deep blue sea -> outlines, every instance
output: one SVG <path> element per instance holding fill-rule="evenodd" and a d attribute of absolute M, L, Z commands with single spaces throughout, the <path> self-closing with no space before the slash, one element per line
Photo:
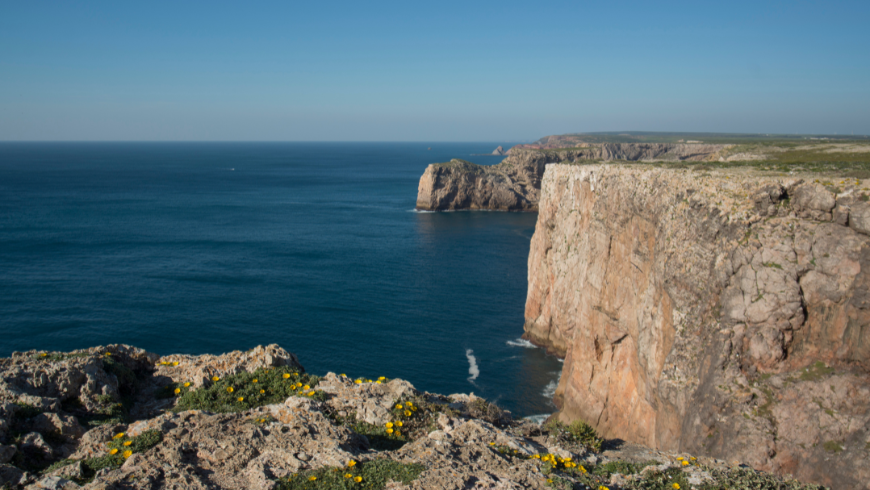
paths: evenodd
<path fill-rule="evenodd" d="M 440 393 L 475 392 L 524 417 L 555 410 L 544 391 L 553 388 L 561 366 L 559 361 L 521 343 L 529 245 L 537 214 L 485 212 L 419 213 L 414 210 L 418 181 L 427 164 L 461 157 L 481 164 L 497 164 L 502 157 L 473 156 L 509 142 L 469 144 L 416 143 L 0 143 L 0 356 L 28 349 L 67 350 L 111 343 L 127 343 L 159 353 L 220 353 L 274 342 L 295 353 L 309 372 L 405 378 L 421 389 Z"/>

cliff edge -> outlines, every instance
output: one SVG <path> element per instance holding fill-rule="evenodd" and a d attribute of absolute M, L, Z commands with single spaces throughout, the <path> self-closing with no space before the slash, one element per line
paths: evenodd
<path fill-rule="evenodd" d="M 509 150 L 509 156 L 497 165 L 483 166 L 457 159 L 444 163 L 430 164 L 420 179 L 416 204 L 418 210 L 466 210 L 537 211 L 541 182 L 547 164 L 588 160 L 666 161 L 699 161 L 715 159 L 728 145 L 641 143 L 609 143 L 604 144 L 584 144 L 580 147 L 551 150 L 531 149 L 516 147 Z"/>
<path fill-rule="evenodd" d="M 870 188 L 854 178 L 764 174 L 747 168 L 700 171 L 661 168 L 651 165 L 548 165 L 542 181 L 538 219 L 529 258 L 525 337 L 566 359 L 556 395 L 560 421 L 586 420 L 604 435 L 664 449 L 688 451 L 724 459 L 745 461 L 753 467 L 841 488 L 870 488 L 870 231 Z"/>

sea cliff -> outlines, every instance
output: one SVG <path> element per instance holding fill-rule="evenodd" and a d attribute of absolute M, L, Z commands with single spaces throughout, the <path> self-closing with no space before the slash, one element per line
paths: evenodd
<path fill-rule="evenodd" d="M 757 468 L 841 488 L 870 488 L 870 209 L 867 184 L 850 177 L 822 178 L 812 175 L 761 173 L 750 168 L 690 170 L 633 164 L 547 165 L 538 201 L 539 215 L 529 255 L 525 337 L 566 359 L 556 395 L 560 421 L 586 420 L 606 437 L 616 437 L 653 447 L 743 461 Z"/>
<path fill-rule="evenodd" d="M 559 162 L 591 160 L 674 161 L 700 161 L 718 158 L 718 154 L 728 145 L 648 143 L 607 143 L 603 144 L 585 144 L 581 147 L 551 150 L 528 149 L 517 147 L 511 149 L 507 158 L 497 165 L 483 166 L 457 159 L 444 163 L 431 164 L 426 169 L 419 182 L 416 208 L 420 210 L 474 210 L 537 211 L 541 182 L 546 165 Z"/>
<path fill-rule="evenodd" d="M 820 487 L 790 482 L 721 460 L 650 449 L 629 444 L 605 444 L 590 427 L 578 423 L 568 426 L 553 422 L 543 427 L 521 419 L 472 394 L 442 395 L 418 391 L 407 381 L 382 377 L 364 378 L 331 373 L 319 377 L 306 372 L 295 355 L 273 344 L 219 355 L 158 355 L 128 345 L 110 345 L 69 352 L 28 351 L 0 359 L 0 488 L 53 489 L 392 489 L 535 489 L 558 488 L 663 489 L 699 487 L 716 488 L 783 488 L 816 490 Z"/>

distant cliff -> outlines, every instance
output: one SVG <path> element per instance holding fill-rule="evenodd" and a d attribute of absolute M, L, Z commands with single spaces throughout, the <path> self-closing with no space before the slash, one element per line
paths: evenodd
<path fill-rule="evenodd" d="M 790 474 L 837 488 L 870 488 L 870 252 L 870 209 L 865 184 L 847 177 L 830 180 L 794 176 L 774 177 L 743 168 L 709 172 L 659 168 L 652 165 L 548 165 L 543 179 L 536 230 L 531 243 L 525 337 L 566 358 L 556 397 L 561 421 L 586 420 L 607 437 L 616 437 L 658 448 L 694 452 L 729 460 L 739 459 L 759 469 Z"/>
<path fill-rule="evenodd" d="M 420 180 L 416 205 L 418 210 L 448 210 L 479 209 L 509 211 L 537 211 L 541 180 L 547 164 L 582 160 L 677 161 L 698 161 L 718 158 L 718 153 L 728 146 L 721 145 L 633 143 L 629 144 L 598 144 L 577 148 L 550 150 L 527 149 L 514 147 L 510 151 L 510 155 L 497 165 L 483 166 L 457 159 L 448 162 L 429 165 Z"/>

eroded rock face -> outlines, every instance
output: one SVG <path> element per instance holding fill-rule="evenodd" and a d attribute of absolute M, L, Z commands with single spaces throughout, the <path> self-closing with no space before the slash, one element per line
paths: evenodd
<path fill-rule="evenodd" d="M 545 151 L 516 147 L 508 151 L 510 156 L 497 165 L 483 166 L 456 159 L 449 162 L 429 165 L 420 180 L 416 206 L 419 210 L 469 210 L 532 211 L 537 209 L 542 177 L 547 164 L 579 160 L 680 161 L 698 161 L 718 158 L 718 153 L 727 147 L 723 145 L 689 144 L 585 144 L 579 148 L 562 149 Z"/>
<path fill-rule="evenodd" d="M 609 437 L 617 437 L 658 448 L 693 451 L 841 488 L 867 488 L 870 477 L 870 246 L 865 220 L 867 206 L 858 183 L 843 180 L 846 190 L 837 194 L 811 179 L 758 177 L 731 170 L 703 177 L 696 172 L 624 165 L 549 165 L 544 176 L 537 223 L 529 257 L 529 289 L 526 306 L 526 338 L 566 358 L 556 397 L 562 421 L 585 420 Z"/>

